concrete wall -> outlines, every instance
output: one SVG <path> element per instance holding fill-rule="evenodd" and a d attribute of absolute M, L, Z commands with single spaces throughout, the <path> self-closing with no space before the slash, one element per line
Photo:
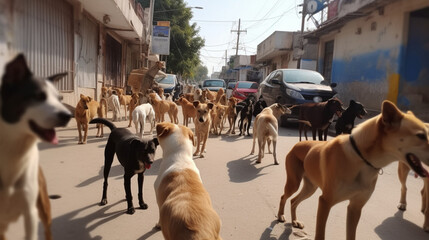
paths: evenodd
<path fill-rule="evenodd" d="M 408 13 L 413 10 L 429 5 L 429 2 L 421 0 L 412 1 L 402 0 L 386 6 L 384 10 L 384 14 L 380 15 L 378 11 L 374 11 L 368 16 L 353 20 L 339 30 L 321 37 L 319 64 L 318 69 L 323 69 L 324 43 L 334 39 L 334 56 L 332 70 L 332 82 L 338 83 L 337 89 L 340 94 L 340 98 L 345 102 L 349 102 L 350 98 L 361 102 L 370 109 L 380 109 L 381 100 L 387 99 L 397 102 L 399 84 L 401 75 L 401 65 L 404 53 L 404 47 L 407 41 L 408 27 Z"/>

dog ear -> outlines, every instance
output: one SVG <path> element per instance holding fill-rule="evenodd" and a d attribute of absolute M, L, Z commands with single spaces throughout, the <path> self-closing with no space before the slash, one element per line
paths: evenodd
<path fill-rule="evenodd" d="M 152 140 L 155 145 L 155 147 L 159 145 L 159 143 L 158 138 L 153 138 L 153 140 Z"/>
<path fill-rule="evenodd" d="M 391 102 L 387 100 L 384 100 L 382 104 L 382 118 L 383 126 L 384 124 L 386 130 L 394 130 L 400 127 L 400 123 L 404 115 L 396 106 L 396 105 Z"/>
<path fill-rule="evenodd" d="M 16 58 L 6 65 L 5 72 L 3 78 L 2 78 L 4 83 L 11 83 L 23 81 L 30 78 L 32 74 L 26 62 L 26 60 L 23 54 L 19 54 Z"/>
<path fill-rule="evenodd" d="M 196 100 L 196 101 L 193 102 L 194 107 L 197 108 L 199 106 L 200 102 Z"/>
<path fill-rule="evenodd" d="M 48 77 L 48 80 L 52 82 L 53 82 L 62 78 L 68 75 L 68 72 L 62 72 L 64 73 L 59 73 Z"/>
<path fill-rule="evenodd" d="M 89 95 L 88 98 L 89 102 L 93 101 L 92 100 L 92 99 Z"/>
<path fill-rule="evenodd" d="M 209 109 L 213 109 L 214 105 L 214 104 L 210 102 L 208 103 L 207 104 L 207 105 Z"/>
<path fill-rule="evenodd" d="M 158 138 L 165 137 L 171 132 L 173 124 L 165 122 L 161 122 L 163 123 L 158 123 L 156 126 L 156 130 Z"/>

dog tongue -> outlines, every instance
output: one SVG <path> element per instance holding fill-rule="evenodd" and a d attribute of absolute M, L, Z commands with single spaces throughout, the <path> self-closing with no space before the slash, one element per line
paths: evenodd
<path fill-rule="evenodd" d="M 146 163 L 144 164 L 146 169 L 150 169 L 151 168 L 151 164 L 148 164 Z"/>
<path fill-rule="evenodd" d="M 33 121 L 30 121 L 30 128 L 43 140 L 52 144 L 58 144 L 58 139 L 56 135 L 55 129 L 46 129 L 39 126 Z"/>

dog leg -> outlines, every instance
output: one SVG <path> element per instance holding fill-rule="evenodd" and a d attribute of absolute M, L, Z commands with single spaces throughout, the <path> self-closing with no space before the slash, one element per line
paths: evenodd
<path fill-rule="evenodd" d="M 141 209 L 148 209 L 148 205 L 144 202 L 143 197 L 143 187 L 144 177 L 143 173 L 139 173 L 138 176 L 138 191 L 139 205 Z"/>
<path fill-rule="evenodd" d="M 51 215 L 51 208 L 48 195 L 46 181 L 42 170 L 39 166 L 39 174 L 38 178 L 39 186 L 39 193 L 37 201 L 37 207 L 39 215 L 40 218 L 43 224 L 45 233 L 45 240 L 52 240 L 51 224 L 52 220 Z"/>
<path fill-rule="evenodd" d="M 124 176 L 124 187 L 126 195 L 127 205 L 127 211 L 126 213 L 131 215 L 135 213 L 135 211 L 132 200 L 131 187 L 131 177 L 135 174 L 133 173 L 125 173 Z"/>
<path fill-rule="evenodd" d="M 84 134 L 82 143 L 85 144 L 87 143 L 88 125 L 88 123 L 84 123 L 83 126 L 83 128 Z"/>
<path fill-rule="evenodd" d="M 193 155 L 196 156 L 200 153 L 201 136 L 201 133 L 198 133 L 198 131 L 196 128 L 195 132 L 197 132 L 197 146 L 196 150 Z"/>
<path fill-rule="evenodd" d="M 204 154 L 203 153 L 205 152 L 205 148 L 208 137 L 208 133 L 206 134 L 204 134 L 203 139 L 203 141 L 200 154 L 200 158 L 204 158 Z"/>
<path fill-rule="evenodd" d="M 297 220 L 296 211 L 297 208 L 300 203 L 304 200 L 312 196 L 317 189 L 317 186 L 316 186 L 309 181 L 305 176 L 303 179 L 304 184 L 302 189 L 297 196 L 292 199 L 291 200 L 291 217 L 292 225 L 293 227 L 303 229 L 305 225 L 301 222 Z"/>
<path fill-rule="evenodd" d="M 247 135 L 250 136 L 251 136 L 249 132 L 250 127 L 252 118 L 250 116 L 250 118 L 247 122 Z"/>
<path fill-rule="evenodd" d="M 369 198 L 368 196 L 368 199 L 358 199 L 360 200 L 351 199 L 347 209 L 347 225 L 346 229 L 347 235 L 347 240 L 354 240 L 356 237 L 356 232 L 358 223 L 361 216 L 361 211 L 363 207 Z"/>
<path fill-rule="evenodd" d="M 316 227 L 315 240 L 324 240 L 325 238 L 325 234 L 326 224 L 329 214 L 331 208 L 333 204 L 330 203 L 330 201 L 327 201 L 325 196 L 322 194 L 319 198 L 318 208 L 317 215 Z M 347 240 L 353 240 L 348 238 L 347 238 Z"/>
<path fill-rule="evenodd" d="M 77 125 L 79 137 L 78 144 L 83 144 L 82 139 L 82 131 L 81 133 L 82 129 L 82 124 L 78 122 Z"/>
<path fill-rule="evenodd" d="M 264 156 L 265 140 L 263 139 L 259 139 L 264 137 L 261 137 L 263 136 L 259 137 L 258 138 L 258 145 L 259 147 L 258 158 L 256 162 L 257 164 L 261 163 L 261 160 Z"/>
<path fill-rule="evenodd" d="M 299 122 L 299 141 L 303 140 L 301 139 L 303 127 L 303 123 Z"/>
<path fill-rule="evenodd" d="M 323 138 L 324 130 L 320 129 L 318 129 L 318 135 L 319 141 L 323 141 Z"/>
<path fill-rule="evenodd" d="M 253 155 L 254 154 L 256 139 L 256 134 L 253 134 L 253 138 L 252 149 L 250 154 Z"/>
<path fill-rule="evenodd" d="M 406 183 L 407 177 L 410 170 L 410 168 L 405 163 L 399 162 L 398 165 L 398 177 L 400 181 L 401 185 L 401 193 L 399 205 L 396 207 L 400 210 L 405 212 L 407 204 L 406 199 L 407 190 Z"/>
<path fill-rule="evenodd" d="M 36 240 L 37 238 L 38 215 L 38 214 L 36 206 L 36 202 L 33 202 L 34 205 L 31 205 L 28 210 L 29 211 L 24 211 L 24 217 L 25 235 L 25 239 L 28 240 Z"/>
<path fill-rule="evenodd" d="M 267 146 L 268 154 L 272 154 L 271 150 L 270 149 L 271 143 L 271 139 L 269 138 L 267 138 Z"/>
<path fill-rule="evenodd" d="M 279 165 L 279 162 L 277 161 L 276 154 L 276 145 L 277 139 L 275 139 L 277 138 L 273 139 L 273 153 L 274 161 L 274 165 Z M 269 150 L 269 145 L 268 148 Z"/>
<path fill-rule="evenodd" d="M 316 141 L 316 137 L 317 129 L 313 127 L 311 127 L 312 131 L 313 140 Z M 308 140 L 306 134 L 306 130 L 305 132 L 306 140 Z"/>
<path fill-rule="evenodd" d="M 100 202 L 100 206 L 106 205 L 108 203 L 107 198 L 108 178 L 112 163 L 114 158 L 115 150 L 115 144 L 109 141 L 111 139 L 109 139 L 106 145 L 105 150 L 104 174 L 104 179 L 103 188 L 102 199 Z"/>

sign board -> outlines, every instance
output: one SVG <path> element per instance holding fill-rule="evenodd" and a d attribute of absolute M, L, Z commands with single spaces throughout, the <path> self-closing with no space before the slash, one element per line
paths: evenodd
<path fill-rule="evenodd" d="M 165 55 L 169 55 L 170 47 L 170 26 L 169 28 L 170 23 L 165 21 L 163 22 L 158 22 L 159 24 L 153 26 L 152 42 L 152 46 L 151 53 L 156 54 Z M 164 26 L 168 24 L 168 26 Z"/>

